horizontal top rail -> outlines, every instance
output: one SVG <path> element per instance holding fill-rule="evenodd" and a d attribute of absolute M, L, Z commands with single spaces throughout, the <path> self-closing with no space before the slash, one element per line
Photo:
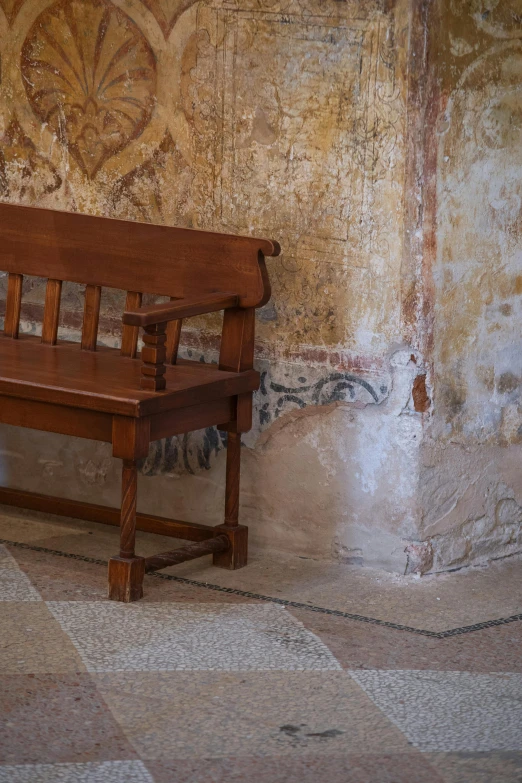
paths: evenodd
<path fill-rule="evenodd" d="M 277 242 L 264 239 L 128 221 L 0 203 L 0 270 L 12 273 L 29 275 L 179 298 L 225 291 L 238 292 L 240 307 L 258 307 L 267 302 L 270 295 L 270 287 L 263 257 L 279 255 L 280 248 Z"/>

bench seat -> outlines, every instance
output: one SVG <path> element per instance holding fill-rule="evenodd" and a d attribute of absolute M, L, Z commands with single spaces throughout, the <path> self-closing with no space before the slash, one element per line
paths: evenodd
<path fill-rule="evenodd" d="M 17 341 L 0 335 L 0 395 L 99 411 L 109 414 L 137 417 L 148 416 L 253 391 L 259 387 L 259 373 L 253 369 L 238 373 L 221 370 L 215 365 L 180 359 L 177 364 L 166 368 L 166 389 L 161 393 L 140 389 L 141 360 L 121 357 L 117 350 L 99 347 L 97 351 L 80 351 L 77 343 L 62 343 L 52 346 L 42 345 L 39 338 L 21 335 Z"/>

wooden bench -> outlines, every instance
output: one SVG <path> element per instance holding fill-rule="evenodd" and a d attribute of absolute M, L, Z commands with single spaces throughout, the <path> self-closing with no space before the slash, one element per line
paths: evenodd
<path fill-rule="evenodd" d="M 123 460 L 121 510 L 6 488 L 0 489 L 0 502 L 120 526 L 120 553 L 109 560 L 109 599 L 130 602 L 143 596 L 143 574 L 210 553 L 216 566 L 233 569 L 247 564 L 247 528 L 238 524 L 241 433 L 251 428 L 253 392 L 259 387 L 259 375 L 253 368 L 255 309 L 266 303 L 271 293 L 263 257 L 279 255 L 279 244 L 267 240 L 116 220 L 0 203 L 0 270 L 9 273 L 3 335 L 0 339 L 0 422 L 112 443 L 113 455 Z M 147 455 L 151 441 L 214 425 L 228 432 L 224 523 L 215 527 L 176 521 L 137 513 L 137 461 Z M 219 365 L 177 359 L 183 318 L 224 310 Z M 120 350 L 96 346 L 102 286 L 127 291 Z M 58 341 L 62 281 L 85 284 L 85 295 L 81 343 Z M 19 334 L 24 275 L 47 278 L 42 337 Z M 179 549 L 146 558 L 135 555 L 135 528 L 194 542 Z M 166 303 L 142 306 L 143 293 L 170 297 Z M 138 358 L 138 337 L 142 327 L 144 345 Z"/>

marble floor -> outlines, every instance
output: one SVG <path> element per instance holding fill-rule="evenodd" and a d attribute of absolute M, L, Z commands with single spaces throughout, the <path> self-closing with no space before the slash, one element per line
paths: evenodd
<path fill-rule="evenodd" d="M 146 578 L 144 600 L 129 606 L 106 601 L 106 558 L 116 550 L 117 531 L 100 525 L 0 510 L 0 783 L 240 783 L 522 783 L 522 569 L 520 560 L 511 559 L 486 568 L 416 580 L 285 556 L 253 555 L 250 568 L 232 573 L 213 568 L 207 560 Z M 157 537 L 140 536 L 142 553 L 163 548 Z"/>

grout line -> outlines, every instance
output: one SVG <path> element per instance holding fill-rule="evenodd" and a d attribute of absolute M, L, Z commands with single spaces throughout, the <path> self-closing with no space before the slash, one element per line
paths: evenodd
<path fill-rule="evenodd" d="M 155 572 L 146 576 L 199 587 L 219 592 L 241 596 L 293 608 L 304 609 L 314 612 L 343 618 L 365 623 L 438 639 L 444 639 L 502 625 L 508 624 L 522 620 L 522 613 L 503 618 L 483 622 L 438 632 L 416 628 L 370 617 L 312 605 L 237 589 L 227 587 L 183 577 Z M 4 539 L 0 539 L 0 544 L 71 559 L 98 565 L 107 565 L 107 561 L 82 555 L 49 549 L 42 547 Z"/>

